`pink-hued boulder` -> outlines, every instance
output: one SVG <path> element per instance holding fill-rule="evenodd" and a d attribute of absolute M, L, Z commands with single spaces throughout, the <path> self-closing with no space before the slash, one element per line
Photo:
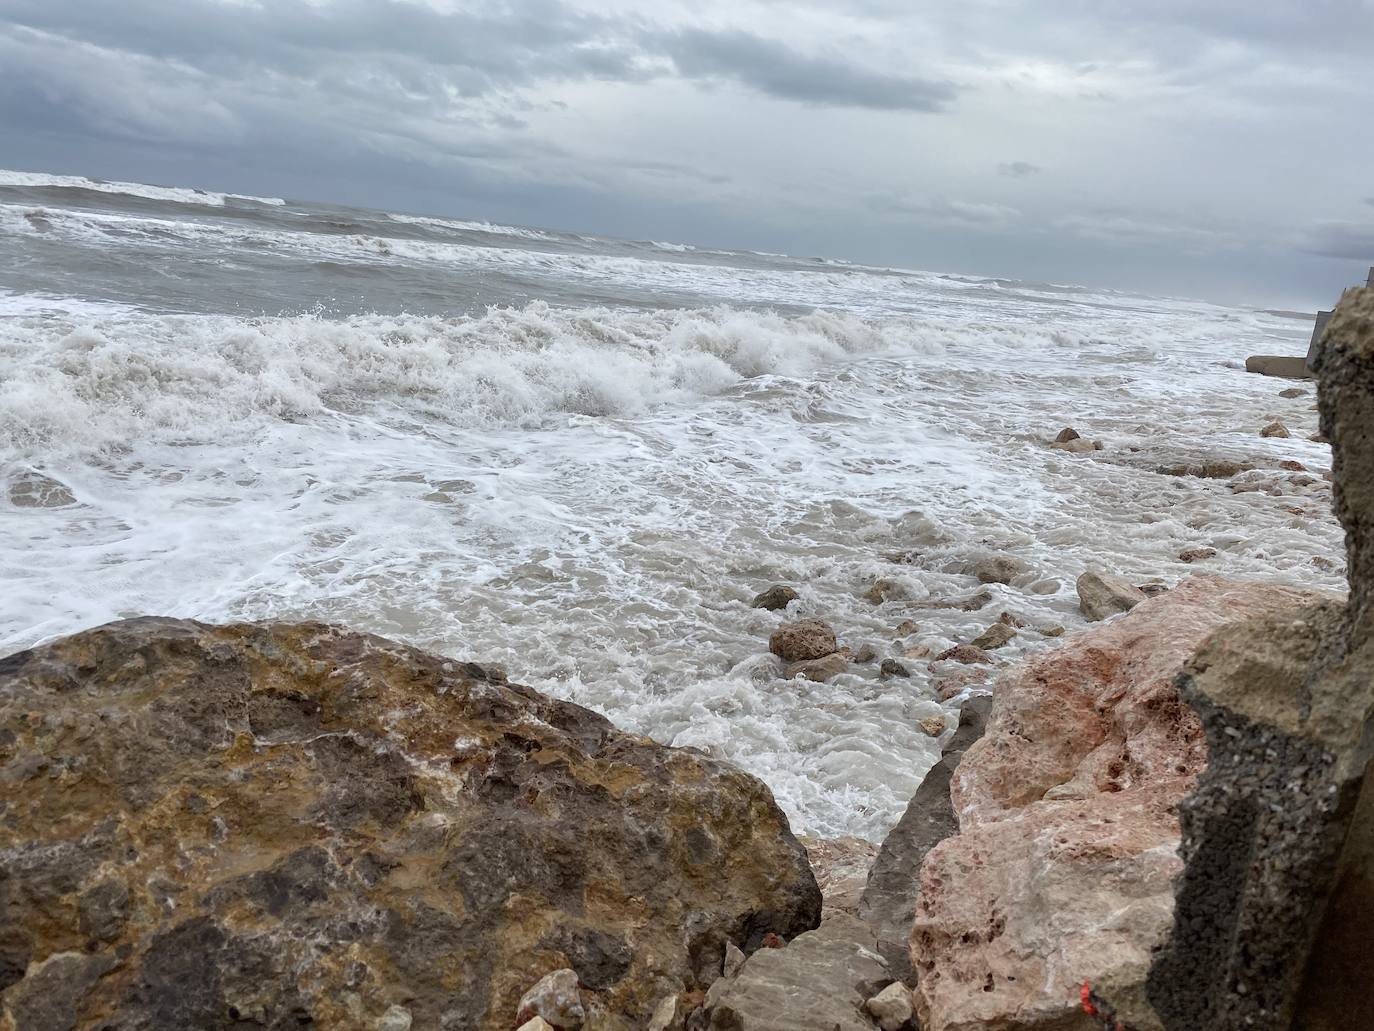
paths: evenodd
<path fill-rule="evenodd" d="M 932 849 L 921 870 L 921 894 L 911 939 L 911 954 L 920 982 L 915 998 L 925 1031 L 1102 1028 L 1081 1011 L 1079 993 L 1084 981 L 1111 998 L 1129 1027 L 1140 1031 L 1161 1026 L 1143 996 L 1152 948 L 1164 940 L 1173 916 L 1172 878 L 1180 868 L 1177 806 L 1206 762 L 1206 744 L 1198 716 L 1178 697 L 1173 678 L 1205 637 L 1225 623 L 1312 603 L 1323 596 L 1290 588 L 1203 576 L 1188 580 L 1110 623 L 1092 629 L 1010 670 L 996 682 L 987 733 L 965 755 L 952 780 L 951 795 L 961 832 Z"/>

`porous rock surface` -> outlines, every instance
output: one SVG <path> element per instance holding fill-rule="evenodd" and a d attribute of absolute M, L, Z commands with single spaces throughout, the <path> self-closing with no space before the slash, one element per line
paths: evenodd
<path fill-rule="evenodd" d="M 816 620 L 803 620 L 782 624 L 770 636 L 769 645 L 770 651 L 788 663 L 806 662 L 823 658 L 838 652 L 838 644 L 833 629 L 823 622 Z"/>
<path fill-rule="evenodd" d="M 922 867 L 910 948 L 918 978 L 917 1007 L 925 1031 L 998 1031 L 1092 1027 L 1078 1011 L 1078 989 L 1084 981 L 1106 988 L 1135 1031 L 1160 1027 L 1143 996 L 1152 949 L 1162 943 L 1172 919 L 1172 879 L 1179 871 L 1177 805 L 1207 760 L 1202 727 L 1197 715 L 1180 700 L 1173 679 L 1204 637 L 1227 622 L 1315 601 L 1313 594 L 1283 587 L 1197 576 L 1138 606 L 1120 619 L 1089 630 L 1005 673 L 995 686 L 987 732 L 964 755 L 951 777 L 951 802 L 960 830 L 932 847 Z"/>
<path fill-rule="evenodd" d="M 787 939 L 818 925 L 821 898 L 802 849 L 764 784 L 729 765 L 618 732 L 599 714 L 506 682 L 501 675 L 373 637 L 318 624 L 210 625 L 147 617 L 108 625 L 0 661 L 0 1028 L 144 1029 L 367 1028 L 404 1024 L 453 1031 L 513 1028 L 520 997 L 551 970 L 575 970 L 590 1027 L 644 1027 L 666 994 L 705 987 L 720 972 L 727 940 L 752 951 L 770 933 Z"/>

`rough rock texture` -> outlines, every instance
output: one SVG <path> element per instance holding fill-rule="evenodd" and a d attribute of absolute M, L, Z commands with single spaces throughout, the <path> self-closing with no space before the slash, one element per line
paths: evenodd
<path fill-rule="evenodd" d="M 1029 567 L 1025 562 L 1010 555 L 996 555 L 978 561 L 971 570 L 981 584 L 1008 584 L 1016 577 L 1029 571 Z"/>
<path fill-rule="evenodd" d="M 915 906 L 919 891 L 919 868 L 932 847 L 958 830 L 950 796 L 950 780 L 966 749 L 983 734 L 992 699 L 985 696 L 966 701 L 960 712 L 958 729 L 946 745 L 941 759 L 933 766 L 913 796 L 900 820 L 885 838 L 871 867 L 857 913 L 873 928 L 879 950 L 889 964 L 895 977 L 914 984 L 908 944 Z"/>
<path fill-rule="evenodd" d="M 900 1031 L 910 1025 L 914 1016 L 914 1008 L 910 989 L 900 982 L 894 982 L 877 995 L 865 1002 L 865 1009 L 883 1031 Z"/>
<path fill-rule="evenodd" d="M 1195 460 L 1158 467 L 1156 471 L 1162 474 L 1181 477 L 1186 476 L 1211 479 L 1229 479 L 1241 473 L 1253 470 L 1257 467 L 1251 462 L 1215 457 L 1203 457 Z"/>
<path fill-rule="evenodd" d="M 894 659 L 885 659 L 880 665 L 880 675 L 885 678 L 892 677 L 909 677 L 910 673 L 908 669 L 904 664 Z"/>
<path fill-rule="evenodd" d="M 800 595 L 794 588 L 784 585 L 776 585 L 755 596 L 750 607 L 772 611 L 785 610 L 791 602 L 799 599 Z"/>
<path fill-rule="evenodd" d="M 973 645 L 956 645 L 942 652 L 935 656 L 935 661 L 951 661 L 963 664 L 986 664 L 992 661 L 991 657 L 982 649 Z"/>
<path fill-rule="evenodd" d="M 1079 438 L 1063 442 L 1053 442 L 1048 446 L 1053 449 L 1071 453 L 1088 453 L 1103 450 L 1103 445 L 1099 442 Z"/>
<path fill-rule="evenodd" d="M 836 652 L 838 647 L 834 631 L 826 624 L 817 620 L 803 620 L 797 622 L 782 624 L 771 636 L 769 642 L 770 651 L 789 663 L 803 662 L 823 658 Z"/>
<path fill-rule="evenodd" d="M 1281 421 L 1274 421 L 1261 429 L 1260 436 L 1267 438 L 1289 438 L 1291 433 Z"/>
<path fill-rule="evenodd" d="M 517 1008 L 516 1023 L 522 1024 L 536 1017 L 540 1017 L 556 1028 L 581 1028 L 587 1014 L 581 1002 L 579 975 L 568 967 L 549 972 L 521 997 Z"/>
<path fill-rule="evenodd" d="M 893 979 L 876 949 L 871 931 L 859 920 L 842 914 L 827 918 L 818 929 L 799 936 L 784 949 L 761 949 L 751 954 L 734 981 L 720 981 L 710 994 L 710 1031 L 873 1031 L 874 1025 L 863 1004 Z"/>
<path fill-rule="evenodd" d="M 849 660 L 842 654 L 836 653 L 818 659 L 786 664 L 784 671 L 785 679 L 793 679 L 799 676 L 810 681 L 821 683 L 828 681 L 833 677 L 847 671 L 849 667 Z"/>
<path fill-rule="evenodd" d="M 823 897 L 823 919 L 838 912 L 855 915 L 879 846 L 864 839 L 849 837 L 828 839 L 805 837 L 801 839 Z"/>
<path fill-rule="evenodd" d="M 618 732 L 600 715 L 514 685 L 474 664 L 447 661 L 379 638 L 315 624 L 209 626 L 166 618 L 119 622 L 0 660 L 0 1026 L 143 1029 L 372 1028 L 396 1005 L 410 1012 L 416 1029 L 510 1029 L 521 995 L 552 969 L 576 970 L 590 1019 L 598 1008 L 641 1028 L 667 992 L 704 986 L 720 969 L 727 939 L 753 949 L 770 933 L 790 937 L 817 925 L 822 900 L 802 849 L 764 784 L 725 764 Z"/>
<path fill-rule="evenodd" d="M 998 622 L 990 626 L 981 634 L 970 642 L 970 646 L 984 650 L 993 650 L 1002 647 L 1017 637 L 1017 632 L 1009 623 Z"/>
<path fill-rule="evenodd" d="M 1334 508 L 1346 531 L 1349 604 L 1315 606 L 1223 629 L 1205 644 L 1180 680 L 1184 695 L 1202 715 L 1212 760 L 1182 808 L 1184 872 L 1179 881 L 1173 933 L 1150 975 L 1149 998 L 1171 1031 L 1195 1028 L 1324 1031 L 1368 1025 L 1374 960 L 1374 778 L 1368 777 L 1374 746 L 1374 289 L 1348 291 L 1332 318 L 1316 361 L 1322 430 L 1333 442 Z"/>
<path fill-rule="evenodd" d="M 1079 635 L 1057 650 L 1039 655 L 1005 674 L 997 683 L 987 732 L 966 754 L 952 777 L 951 797 L 960 832 L 935 846 L 925 859 L 911 941 L 919 1014 L 926 1031 L 1087 1028 L 1076 1013 L 1081 982 L 1112 988 L 1109 996 L 1136 1031 L 1160 1027 L 1143 996 L 1152 949 L 1164 940 L 1172 915 L 1172 877 L 1179 871 L 1177 806 L 1207 759 L 1199 718 L 1180 700 L 1172 679 L 1204 638 L 1224 623 L 1313 601 L 1316 596 L 1293 589 L 1197 576 L 1117 620 Z"/>
<path fill-rule="evenodd" d="M 1208 547 L 1195 547 L 1197 548 L 1186 549 L 1178 555 L 1180 560 L 1189 563 L 1206 560 L 1215 557 L 1217 553 L 1216 549 Z"/>
<path fill-rule="evenodd" d="M 1080 603 L 1080 610 L 1084 617 L 1091 621 L 1098 621 L 1128 611 L 1146 599 L 1147 594 L 1124 578 L 1090 571 L 1083 574 L 1078 578 L 1076 585 Z"/>
<path fill-rule="evenodd" d="M 1059 432 L 1054 439 L 1053 443 L 1066 443 L 1075 440 L 1081 439 L 1081 435 L 1076 430 L 1071 427 L 1066 427 Z"/>
<path fill-rule="evenodd" d="M 1287 399 L 1292 399 L 1302 397 L 1306 395 L 1307 391 L 1302 388 L 1288 388 L 1279 392 L 1279 397 Z"/>

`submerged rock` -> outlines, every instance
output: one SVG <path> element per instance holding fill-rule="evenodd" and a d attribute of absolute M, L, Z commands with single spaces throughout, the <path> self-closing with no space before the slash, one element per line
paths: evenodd
<path fill-rule="evenodd" d="M 786 664 L 784 674 L 787 679 L 794 679 L 799 676 L 810 681 L 823 683 L 835 676 L 845 672 L 849 667 L 848 659 L 842 654 L 834 653 L 821 658 Z"/>
<path fill-rule="evenodd" d="M 1065 427 L 1054 439 L 1053 443 L 1065 443 L 1076 440 L 1081 439 L 1080 434 L 1074 429 L 1070 427 Z"/>
<path fill-rule="evenodd" d="M 1209 547 L 1198 547 L 1187 549 L 1180 553 L 1179 559 L 1184 562 L 1191 563 L 1212 558 L 1217 555 L 1217 550 Z"/>
<path fill-rule="evenodd" d="M 970 643 L 972 647 L 988 651 L 1003 647 L 1018 636 L 1016 630 L 1008 623 L 1000 621 L 990 626 Z"/>
<path fill-rule="evenodd" d="M 1281 609 L 1316 596 L 1288 588 L 1199 576 L 1056 649 L 1039 655 L 1003 675 L 996 686 L 987 732 L 965 755 L 952 776 L 951 803 L 960 831 L 934 846 L 924 860 L 910 953 L 919 978 L 916 1006 L 925 1031 L 1023 1031 L 1091 1026 L 1075 1015 L 1081 983 L 1105 988 L 1137 1031 L 1160 1027 L 1144 1002 L 1145 973 L 1170 924 L 1179 832 L 1176 807 L 1207 760 L 1201 723 L 1174 688 L 1174 677 L 1207 633 L 1234 619 Z"/>
<path fill-rule="evenodd" d="M 1279 392 L 1279 397 L 1287 399 L 1292 399 L 1302 397 L 1307 394 L 1307 391 L 1301 388 L 1288 388 Z"/>
<path fill-rule="evenodd" d="M 971 645 L 960 644 L 949 648 L 935 656 L 935 661 L 951 661 L 964 664 L 986 664 L 992 661 L 991 657 L 981 648 Z"/>
<path fill-rule="evenodd" d="M 1024 561 L 1009 555 L 995 555 L 976 562 L 971 571 L 981 584 L 1009 584 L 1016 577 L 1029 571 L 1029 567 Z"/>
<path fill-rule="evenodd" d="M 880 675 L 885 678 L 890 677 L 909 677 L 910 673 L 907 667 L 900 662 L 894 659 L 885 659 L 880 666 Z"/>
<path fill-rule="evenodd" d="M 796 622 L 783 624 L 770 636 L 769 645 L 771 652 L 790 664 L 823 658 L 838 651 L 838 645 L 834 631 L 826 624 L 817 620 L 803 620 Z"/>
<path fill-rule="evenodd" d="M 1290 432 L 1282 422 L 1278 421 L 1274 421 L 1261 429 L 1260 436 L 1267 438 L 1288 438 L 1291 436 Z"/>
<path fill-rule="evenodd" d="M 775 585 L 756 596 L 751 603 L 752 608 L 774 611 L 785 610 L 790 603 L 799 599 L 800 595 L 794 588 L 784 585 Z"/>
<path fill-rule="evenodd" d="M 618 732 L 601 715 L 502 680 L 479 666 L 455 662 L 381 639 L 318 624 L 211 626 L 166 618 L 119 622 L 0 660 L 0 775 L 5 785 L 0 851 L 0 1003 L 17 1026 L 165 1028 L 375 1027 L 400 1005 L 420 1028 L 508 1029 L 524 994 L 548 972 L 574 970 L 590 1027 L 605 1012 L 642 1028 L 667 990 L 702 988 L 719 973 L 728 940 L 750 951 L 771 934 L 789 938 L 818 924 L 822 899 L 801 847 L 764 784 L 725 763 Z M 36 1025 L 32 1013 L 62 1014 Z"/>
<path fill-rule="evenodd" d="M 1146 593 L 1125 578 L 1090 571 L 1079 577 L 1076 584 L 1082 615 L 1090 621 L 1098 621 L 1128 611 L 1147 599 Z"/>

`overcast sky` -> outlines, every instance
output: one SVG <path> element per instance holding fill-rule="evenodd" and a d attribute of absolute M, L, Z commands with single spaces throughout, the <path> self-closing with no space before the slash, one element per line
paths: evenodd
<path fill-rule="evenodd" d="M 702 244 L 833 256 L 937 270 L 1077 282 L 1296 307 L 1327 305 L 1374 260 L 1374 0 L 692 0 L 471 0 L 0 0 L 0 166 L 275 195 Z"/>

